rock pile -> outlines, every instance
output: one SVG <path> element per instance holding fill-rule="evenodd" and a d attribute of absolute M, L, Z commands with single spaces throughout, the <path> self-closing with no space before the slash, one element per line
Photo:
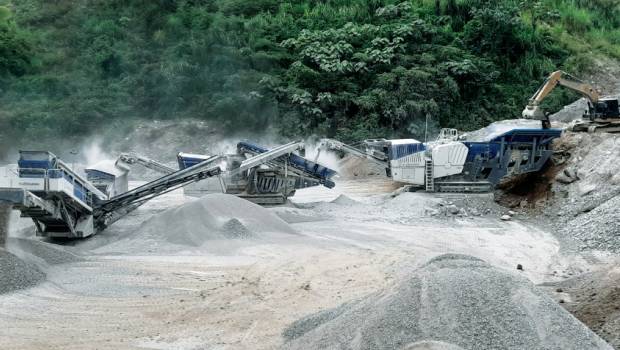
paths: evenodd
<path fill-rule="evenodd" d="M 116 252 L 121 253 L 143 251 L 156 251 L 177 250 L 184 247 L 201 247 L 208 242 L 270 238 L 272 234 L 292 234 L 297 233 L 293 228 L 274 213 L 265 208 L 235 196 L 226 194 L 209 194 L 197 200 L 166 210 L 146 221 L 133 233 L 129 236 L 99 249 L 98 252 Z"/>
<path fill-rule="evenodd" d="M 492 216 L 499 217 L 505 213 L 506 209 L 494 202 L 492 194 L 468 194 L 467 195 L 457 196 L 450 198 L 446 198 L 439 201 L 432 206 L 426 209 L 426 215 L 434 216 L 476 217 L 483 216 Z"/>
<path fill-rule="evenodd" d="M 361 158 L 350 155 L 347 155 L 339 161 L 337 167 L 340 178 L 345 179 L 352 179 L 360 177 L 361 178 L 371 176 L 381 176 L 385 173 L 385 169 L 382 168 L 378 165 Z"/>
<path fill-rule="evenodd" d="M 35 266 L 25 262 L 2 248 L 0 248 L 0 294 L 7 293 L 34 286 L 45 278 L 45 274 Z"/>
<path fill-rule="evenodd" d="M 586 211 L 566 221 L 560 232 L 564 237 L 569 236 L 579 241 L 579 246 L 581 249 L 606 251 L 616 253 L 620 253 L 620 195 L 608 200 L 597 206 L 594 206 Z"/>
<path fill-rule="evenodd" d="M 432 260 L 397 285 L 389 289 L 297 321 L 286 330 L 284 335 L 288 340 L 284 349 L 485 349 L 612 349 L 610 346 L 526 279 L 497 269 L 476 258 L 460 255 L 443 255 Z"/>
<path fill-rule="evenodd" d="M 566 164 L 564 169 L 556 175 L 555 182 L 552 187 L 553 199 L 545 208 L 545 213 L 556 222 L 561 236 L 567 239 L 577 241 L 577 246 L 583 249 L 593 249 L 614 252 L 620 252 L 620 212 L 617 208 L 620 201 L 620 135 L 602 134 L 572 133 L 567 132 L 563 137 L 561 146 L 567 149 L 571 155 Z"/>
<path fill-rule="evenodd" d="M 4 246 L 5 243 L 7 238 L 9 229 L 10 211 L 10 207 L 6 206 L 0 205 L 0 246 Z"/>

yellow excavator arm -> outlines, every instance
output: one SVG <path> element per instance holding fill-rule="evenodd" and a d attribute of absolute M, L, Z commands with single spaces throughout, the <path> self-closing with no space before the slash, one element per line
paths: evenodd
<path fill-rule="evenodd" d="M 548 118 L 540 106 L 543 100 L 559 85 L 563 86 L 579 93 L 589 100 L 591 105 L 595 105 L 599 100 L 599 94 L 594 87 L 577 79 L 562 71 L 555 71 L 549 75 L 543 84 L 530 99 L 528 104 L 522 113 L 522 116 L 527 119 L 532 119 L 541 120 L 543 124 L 543 128 L 548 128 L 550 124 Z"/>

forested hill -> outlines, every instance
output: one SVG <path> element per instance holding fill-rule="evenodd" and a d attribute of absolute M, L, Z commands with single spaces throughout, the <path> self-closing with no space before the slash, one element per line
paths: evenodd
<path fill-rule="evenodd" d="M 229 129 L 261 130 L 272 124 L 285 136 L 328 135 L 348 140 L 382 136 L 420 136 L 427 116 L 432 127 L 478 128 L 494 120 L 518 117 L 527 100 L 548 73 L 559 68 L 585 75 L 599 58 L 620 58 L 620 7 L 617 0 L 413 0 L 409 1 L 367 0 L 281 1 L 269 0 L 0 0 L 0 137 L 46 137 L 50 135 L 86 135 L 111 122 L 130 123 L 138 118 L 176 119 L 185 118 L 202 119 Z M 557 90 L 549 101 L 550 111 L 577 96 Z"/>

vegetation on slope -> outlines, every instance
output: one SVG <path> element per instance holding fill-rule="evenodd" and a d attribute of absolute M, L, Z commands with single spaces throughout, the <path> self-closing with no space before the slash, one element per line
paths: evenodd
<path fill-rule="evenodd" d="M 346 140 L 383 136 L 423 136 L 426 119 L 434 129 L 440 126 L 470 130 L 495 120 L 518 117 L 529 96 L 549 72 L 559 68 L 583 74 L 596 54 L 620 59 L 620 7 L 615 0 L 412 0 L 408 1 L 372 0 L 253 0 L 86 0 L 82 1 L 0 0 L 0 110 L 0 133 L 16 136 L 85 135 L 112 121 L 130 124 L 130 118 L 196 118 L 210 121 L 224 128 L 255 130 L 274 124 L 285 137 L 314 134 L 333 136 Z M 555 93 L 549 101 L 549 109 L 557 108 L 575 96 L 565 91 Z"/>

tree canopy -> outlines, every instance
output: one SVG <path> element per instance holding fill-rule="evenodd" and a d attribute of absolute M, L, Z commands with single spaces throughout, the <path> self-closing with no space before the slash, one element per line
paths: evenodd
<path fill-rule="evenodd" d="M 470 131 L 495 120 L 518 117 L 528 98 L 547 73 L 560 68 L 583 74 L 596 53 L 614 58 L 620 57 L 620 7 L 612 0 L 573 1 L 565 0 L 416 0 L 402 1 L 380 0 L 253 0 L 90 0 L 79 6 L 72 1 L 6 0 L 0 11 L 0 101 L 3 105 L 0 120 L 6 127 L 0 132 L 35 135 L 71 135 L 92 133 L 107 122 L 122 119 L 128 123 L 138 118 L 194 118 L 206 120 L 226 129 L 256 130 L 272 124 L 285 136 L 330 135 L 346 140 L 384 136 L 420 136 L 428 119 L 431 128 L 454 127 Z M 576 96 L 561 91 L 548 100 L 552 111 Z"/>

